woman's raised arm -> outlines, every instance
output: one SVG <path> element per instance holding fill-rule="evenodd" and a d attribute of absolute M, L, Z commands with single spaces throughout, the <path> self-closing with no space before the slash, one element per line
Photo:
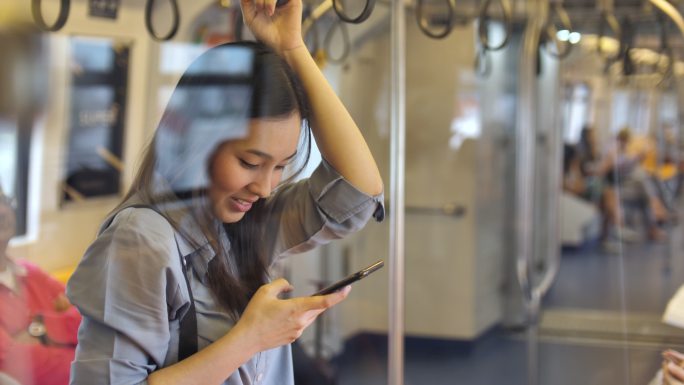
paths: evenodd
<path fill-rule="evenodd" d="M 301 33 L 301 0 L 291 0 L 282 7 L 275 8 L 275 0 L 241 0 L 244 20 L 257 38 L 281 54 L 295 72 L 302 82 L 312 109 L 312 130 L 319 148 L 324 158 L 346 179 L 359 190 L 370 195 L 379 195 L 383 190 L 383 185 L 377 165 L 358 127 L 315 63 L 304 43 Z"/>

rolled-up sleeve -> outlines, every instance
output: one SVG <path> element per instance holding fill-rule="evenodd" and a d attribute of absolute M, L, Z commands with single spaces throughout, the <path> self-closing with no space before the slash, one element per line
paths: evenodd
<path fill-rule="evenodd" d="M 303 252 L 332 240 L 342 238 L 361 229 L 372 217 L 381 222 L 384 217 L 383 194 L 373 196 L 363 193 L 347 181 L 329 164 L 324 160 L 309 178 L 284 188 L 276 193 L 267 204 L 269 215 L 269 224 L 267 237 L 272 234 L 276 234 L 270 255 L 280 256 Z"/>
<path fill-rule="evenodd" d="M 90 247 L 67 285 L 67 294 L 71 302 L 77 306 L 83 317 L 78 336 L 79 342 L 72 367 L 71 384 L 144 384 L 149 373 L 164 364 L 170 338 L 169 321 L 184 305 L 184 301 L 179 299 L 179 293 L 182 289 L 178 277 L 181 273 L 173 230 L 165 219 L 151 210 L 130 208 L 120 212 L 111 224 Z"/>

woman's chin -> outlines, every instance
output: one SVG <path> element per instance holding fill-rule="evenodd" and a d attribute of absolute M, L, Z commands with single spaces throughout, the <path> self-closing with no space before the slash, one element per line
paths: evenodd
<path fill-rule="evenodd" d="M 219 215 L 219 219 L 224 223 L 236 223 L 243 219 L 245 214 L 246 213 L 240 212 L 235 212 L 227 211 L 228 210 L 224 211 Z"/>

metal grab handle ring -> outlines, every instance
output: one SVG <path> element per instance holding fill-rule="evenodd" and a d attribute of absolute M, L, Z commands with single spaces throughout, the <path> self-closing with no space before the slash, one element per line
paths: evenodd
<path fill-rule="evenodd" d="M 503 41 L 497 45 L 491 45 L 488 34 L 489 18 L 488 12 L 493 0 L 485 0 L 479 11 L 478 33 L 480 42 L 485 50 L 492 51 L 500 50 L 506 46 L 512 33 L 512 12 L 509 0 L 498 0 L 499 3 L 503 12 L 503 20 L 505 28 L 505 35 Z"/>
<path fill-rule="evenodd" d="M 374 8 L 375 4 L 375 0 L 365 0 L 365 5 L 363 10 L 358 16 L 353 18 L 344 13 L 342 6 L 338 4 L 340 0 L 332 0 L 332 6 L 335 12 L 340 19 L 348 23 L 357 24 L 361 23 L 367 19 L 371 14 Z"/>
<path fill-rule="evenodd" d="M 478 43 L 478 46 L 474 63 L 474 70 L 477 76 L 481 78 L 487 78 L 491 72 L 491 59 L 488 54 L 488 50 L 484 47 Z"/>
<path fill-rule="evenodd" d="M 557 16 L 561 28 L 568 31 L 572 31 L 572 24 L 569 15 L 560 2 L 554 2 L 551 6 L 551 11 L 553 12 L 548 19 L 547 23 L 543 30 L 544 36 L 544 50 L 552 56 L 558 59 L 565 59 L 571 52 L 573 44 L 567 41 L 563 45 L 559 40 L 557 36 L 558 29 L 557 29 L 552 16 Z M 553 42 L 556 47 L 556 51 L 552 50 L 548 47 L 548 42 Z M 559 48 L 562 46 L 566 47 L 563 49 Z"/>
<path fill-rule="evenodd" d="M 621 32 L 621 36 L 619 48 L 619 54 L 617 59 L 622 60 L 622 75 L 628 76 L 634 74 L 636 70 L 636 65 L 631 55 L 631 50 L 633 49 L 636 30 L 629 16 L 624 16 L 620 24 Z"/>
<path fill-rule="evenodd" d="M 667 80 L 671 79 L 674 74 L 674 62 L 675 64 L 674 52 L 668 42 L 667 37 L 667 25 L 663 16 L 662 13 L 658 13 L 657 16 L 658 24 L 660 27 L 659 36 L 660 34 L 660 46 L 658 52 L 660 54 L 658 62 L 656 65 L 657 72 L 661 74 L 662 77 L 658 83 L 657 86 L 664 84 Z M 659 64 L 663 53 L 667 58 L 667 64 L 664 71 L 661 71 Z"/>
<path fill-rule="evenodd" d="M 158 35 L 154 30 L 152 23 L 153 8 L 155 0 L 147 0 L 145 10 L 145 25 L 148 32 L 153 39 L 157 41 L 166 41 L 172 39 L 178 31 L 180 23 L 180 14 L 178 5 L 177 0 L 169 0 L 170 4 L 172 8 L 173 16 L 173 23 L 170 30 L 166 35 L 162 36 Z"/>
<path fill-rule="evenodd" d="M 674 53 L 671 47 L 667 47 L 660 53 L 664 53 L 667 58 L 667 64 L 664 70 L 662 71 L 659 70 L 659 66 L 660 58 L 656 65 L 658 69 L 657 73 L 658 72 L 661 76 L 661 78 L 657 84 L 657 86 L 664 84 L 674 76 L 675 62 Z"/>
<path fill-rule="evenodd" d="M 351 49 L 351 45 L 349 33 L 346 24 L 339 20 L 337 20 L 331 25 L 326 34 L 324 38 L 324 49 L 327 54 L 326 59 L 332 63 L 337 64 L 341 64 L 346 60 L 350 53 Z M 343 51 L 339 57 L 333 57 L 331 54 L 330 47 L 334 33 L 336 29 L 339 29 L 342 35 L 343 43 Z"/>
<path fill-rule="evenodd" d="M 304 40 L 306 45 L 309 52 L 313 55 L 319 50 L 320 46 L 320 42 L 318 26 L 318 19 L 311 18 L 311 11 L 310 6 L 304 9 L 303 18 L 305 20 L 310 18 L 313 20 L 310 25 L 308 29 L 304 33 Z M 312 41 L 312 46 L 308 45 L 308 41 Z M 310 35 L 313 38 L 309 39 Z"/>
<path fill-rule="evenodd" d="M 442 31 L 438 32 L 433 32 L 429 27 L 429 23 L 423 15 L 424 11 L 424 4 L 425 0 L 417 0 L 416 10 L 415 11 L 417 24 L 421 31 L 426 35 L 431 38 L 436 39 L 440 39 L 444 38 L 449 35 L 452 30 L 454 23 L 455 9 L 455 5 L 454 0 L 445 0 L 448 6 L 448 22 Z"/>
<path fill-rule="evenodd" d="M 55 32 L 63 28 L 68 18 L 70 11 L 70 0 L 60 0 L 60 10 L 57 19 L 53 25 L 49 26 L 45 21 L 42 15 L 42 0 L 32 0 L 31 5 L 31 10 L 34 21 L 38 26 L 42 30 L 48 32 Z"/>
<path fill-rule="evenodd" d="M 614 34 L 616 39 L 621 42 L 622 40 L 622 30 L 620 24 L 612 13 L 610 13 L 604 10 L 605 11 L 601 11 L 601 20 L 599 24 L 599 33 L 597 39 L 597 52 L 606 59 L 610 61 L 616 60 L 620 57 L 621 53 L 621 49 L 619 49 L 615 56 L 610 57 L 605 55 L 602 48 L 602 41 L 605 34 L 605 29 L 607 25 Z"/>

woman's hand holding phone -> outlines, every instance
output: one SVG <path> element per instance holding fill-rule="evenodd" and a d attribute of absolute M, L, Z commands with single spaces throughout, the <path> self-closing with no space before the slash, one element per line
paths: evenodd
<path fill-rule="evenodd" d="M 259 352 L 294 342 L 303 332 L 322 312 L 344 300 L 352 289 L 349 285 L 341 290 L 327 295 L 282 299 L 278 297 L 282 294 L 292 291 L 293 287 L 285 280 L 281 278 L 260 287 L 252 298 L 235 328 L 240 330 L 249 335 Z"/>

